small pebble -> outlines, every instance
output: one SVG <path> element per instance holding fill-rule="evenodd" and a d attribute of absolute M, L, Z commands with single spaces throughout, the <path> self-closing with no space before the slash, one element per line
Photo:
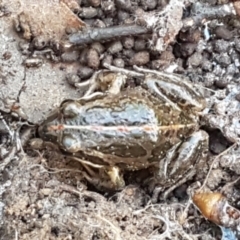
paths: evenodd
<path fill-rule="evenodd" d="M 110 65 L 112 65 L 113 60 L 113 56 L 108 54 L 107 55 L 106 54 L 102 60 L 102 64 L 100 65 L 104 66 L 105 62 L 106 63 Z"/>
<path fill-rule="evenodd" d="M 239 53 L 240 51 L 240 39 L 239 38 L 235 38 L 234 40 L 235 44 L 235 48 Z"/>
<path fill-rule="evenodd" d="M 101 2 L 101 0 L 88 0 L 89 5 L 93 6 L 91 7 L 96 7 L 100 6 Z"/>
<path fill-rule="evenodd" d="M 115 0 L 115 1 L 117 8 L 129 11 L 130 10 L 132 5 L 131 0 Z"/>
<path fill-rule="evenodd" d="M 179 34 L 179 39 L 184 42 L 196 43 L 200 40 L 201 36 L 201 31 L 198 29 L 193 30 L 195 31 L 191 30 L 184 32 L 181 31 Z"/>
<path fill-rule="evenodd" d="M 146 48 L 146 41 L 142 39 L 138 39 L 136 40 L 135 41 L 134 46 L 134 50 L 139 51 L 145 50 Z"/>
<path fill-rule="evenodd" d="M 61 56 L 61 60 L 64 62 L 74 62 L 78 60 L 79 56 L 79 52 L 77 51 L 71 51 L 67 52 L 64 52 Z"/>
<path fill-rule="evenodd" d="M 134 44 L 134 38 L 132 37 L 125 37 L 122 41 L 122 43 L 124 47 L 124 48 L 129 49 L 133 48 Z"/>
<path fill-rule="evenodd" d="M 115 10 L 116 10 L 114 1 L 102 1 L 101 6 L 101 7 L 104 13 L 105 11 L 106 15 L 107 13 L 109 14 L 110 12 L 110 14 L 115 12 Z"/>
<path fill-rule="evenodd" d="M 96 19 L 91 25 L 92 27 L 97 28 L 105 28 L 106 26 L 106 25 L 102 20 L 98 19 Z"/>
<path fill-rule="evenodd" d="M 122 43 L 119 41 L 114 41 L 116 42 L 112 42 L 108 48 L 108 52 L 111 54 L 115 54 L 121 51 L 122 51 L 123 47 Z"/>
<path fill-rule="evenodd" d="M 84 65 L 88 64 L 87 63 L 87 56 L 88 50 L 89 49 L 85 48 L 80 52 L 79 58 L 79 62 Z"/>
<path fill-rule="evenodd" d="M 98 14 L 98 12 L 96 8 L 90 7 L 83 7 L 81 13 L 79 13 L 79 16 L 82 18 L 91 19 L 97 16 Z"/>
<path fill-rule="evenodd" d="M 223 76 L 224 77 L 222 77 L 219 79 L 215 81 L 215 85 L 219 88 L 222 89 L 226 88 L 227 84 L 228 86 L 229 80 L 228 78 Z"/>
<path fill-rule="evenodd" d="M 219 26 L 217 27 L 216 27 L 215 31 L 216 37 L 222 39 L 226 40 L 230 40 L 233 36 L 232 32 L 228 30 L 225 26 Z"/>
<path fill-rule="evenodd" d="M 218 53 L 227 52 L 228 52 L 228 51 L 231 46 L 228 41 L 222 40 L 224 39 L 218 39 L 220 40 L 216 40 L 214 43 L 214 46 L 213 50 Z"/>
<path fill-rule="evenodd" d="M 213 67 L 214 67 L 212 72 L 217 76 L 221 76 L 225 73 L 225 69 L 224 69 L 218 64 L 214 64 Z"/>
<path fill-rule="evenodd" d="M 104 18 L 103 20 L 105 25 L 107 26 L 105 27 L 109 27 L 114 25 L 114 19 L 109 17 L 108 18 Z"/>
<path fill-rule="evenodd" d="M 154 69 L 158 70 L 162 68 L 166 63 L 165 61 L 158 59 L 156 60 L 151 61 L 151 65 L 152 69 Z"/>
<path fill-rule="evenodd" d="M 92 48 L 88 50 L 87 57 L 87 63 L 88 67 L 95 69 L 99 69 L 98 68 L 100 64 L 100 61 L 98 52 L 94 49 L 92 49 Z"/>
<path fill-rule="evenodd" d="M 134 55 L 135 53 L 136 52 L 131 49 L 125 49 L 123 50 L 123 54 L 126 58 L 131 59 Z"/>
<path fill-rule="evenodd" d="M 118 14 L 118 19 L 120 23 L 123 22 L 130 17 L 130 14 L 125 11 L 123 11 L 119 10 L 117 14 Z"/>
<path fill-rule="evenodd" d="M 207 72 L 205 76 L 204 77 L 204 82 L 206 87 L 212 87 L 214 83 L 216 78 L 215 76 L 216 75 L 210 72 L 208 74 Z"/>
<path fill-rule="evenodd" d="M 165 51 L 161 53 L 160 58 L 162 60 L 170 62 L 176 59 L 175 58 L 175 57 L 171 51 Z"/>
<path fill-rule="evenodd" d="M 234 63 L 236 67 L 239 67 L 240 65 L 239 60 L 240 58 L 239 53 L 238 53 L 234 50 L 232 50 L 229 55 L 230 55 L 231 61 L 232 62 Z"/>
<path fill-rule="evenodd" d="M 188 56 L 192 55 L 195 50 L 197 46 L 197 44 L 195 43 L 182 43 L 180 46 L 181 55 L 184 57 L 188 57 Z"/>
<path fill-rule="evenodd" d="M 217 62 L 223 67 L 226 67 L 230 65 L 231 63 L 231 59 L 229 55 L 227 55 L 229 54 L 225 52 L 221 54 L 220 54 L 215 57 Z"/>
<path fill-rule="evenodd" d="M 157 0 L 141 0 L 142 6 L 143 4 L 144 9 L 148 10 L 152 10 L 156 8 L 157 4 Z"/>
<path fill-rule="evenodd" d="M 189 57 L 187 62 L 188 66 L 198 67 L 199 66 L 202 64 L 202 54 L 197 52 L 196 52 Z"/>
<path fill-rule="evenodd" d="M 147 64 L 150 60 L 150 55 L 148 51 L 140 51 L 142 52 L 135 53 L 133 57 L 130 59 L 129 63 L 130 65 L 134 65 L 141 66 Z"/>
<path fill-rule="evenodd" d="M 237 69 L 235 65 L 236 64 L 229 64 L 231 65 L 227 66 L 226 74 L 229 75 L 234 76 L 234 75 L 237 71 Z"/>
<path fill-rule="evenodd" d="M 78 72 L 78 76 L 82 79 L 80 80 L 85 80 L 91 77 L 94 72 L 94 70 L 86 66 L 82 66 L 80 68 L 79 66 Z"/>
<path fill-rule="evenodd" d="M 100 56 L 105 50 L 105 47 L 100 43 L 98 42 L 94 42 L 96 43 L 91 44 L 91 48 L 96 50 Z"/>
<path fill-rule="evenodd" d="M 72 74 L 70 73 L 66 75 L 66 79 L 69 84 L 73 86 L 75 86 L 75 82 L 76 83 L 80 82 L 80 79 L 78 75 L 76 74 Z"/>
<path fill-rule="evenodd" d="M 211 72 L 212 70 L 212 65 L 211 61 L 204 59 L 206 60 L 203 60 L 202 64 L 202 68 L 204 71 Z"/>
<path fill-rule="evenodd" d="M 113 65 L 120 68 L 124 68 L 125 64 L 123 59 L 121 58 L 117 58 L 113 60 Z"/>
<path fill-rule="evenodd" d="M 169 3 L 169 0 L 158 0 L 158 7 L 161 9 L 165 8 Z"/>

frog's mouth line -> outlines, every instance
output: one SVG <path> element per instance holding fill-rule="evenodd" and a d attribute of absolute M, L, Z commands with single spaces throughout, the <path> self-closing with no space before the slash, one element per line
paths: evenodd
<path fill-rule="evenodd" d="M 122 125 L 116 126 L 111 126 L 91 125 L 82 125 L 84 126 L 70 125 L 72 126 L 62 124 L 58 125 L 52 125 L 48 127 L 48 130 L 51 131 L 60 131 L 68 129 L 80 130 L 99 131 L 103 132 L 106 131 L 110 131 L 129 132 L 139 130 L 145 131 L 146 132 L 170 130 L 179 130 L 179 129 L 195 127 L 197 125 L 192 123 L 193 124 L 181 124 L 164 126 L 152 125 L 131 126 L 126 126 Z"/>

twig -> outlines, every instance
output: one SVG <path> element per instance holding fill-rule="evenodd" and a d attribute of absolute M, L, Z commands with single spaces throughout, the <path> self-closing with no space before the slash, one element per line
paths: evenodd
<path fill-rule="evenodd" d="M 192 12 L 192 16 L 183 20 L 183 28 L 187 28 L 201 24 L 204 19 L 210 20 L 211 19 L 220 19 L 227 16 L 236 15 L 236 12 L 235 7 L 232 3 L 228 4 L 218 5 L 219 6 L 210 7 L 205 4 L 202 4 L 198 2 L 195 5 L 195 9 L 196 13 L 194 12 Z"/>
<path fill-rule="evenodd" d="M 80 32 L 73 34 L 69 36 L 69 43 L 75 45 L 80 45 L 89 44 L 93 42 L 100 41 L 110 41 L 116 38 L 120 38 L 126 36 L 133 36 L 143 34 L 145 34 L 151 31 L 151 30 L 141 26 L 135 25 L 125 25 L 121 26 L 116 26 L 104 28 L 98 28 L 88 29 L 84 32 Z"/>
<path fill-rule="evenodd" d="M 16 159 L 18 159 L 18 157 L 16 155 L 17 151 L 17 147 L 15 146 L 14 145 L 5 157 L 4 155 L 4 158 L 1 164 L 0 165 L 0 169 L 2 170 L 12 161 Z"/>

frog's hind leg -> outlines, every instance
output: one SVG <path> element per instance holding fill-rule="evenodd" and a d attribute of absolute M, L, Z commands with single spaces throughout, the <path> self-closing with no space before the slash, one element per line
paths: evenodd
<path fill-rule="evenodd" d="M 165 200 L 169 194 L 176 188 L 192 178 L 197 172 L 203 170 L 206 162 L 208 150 L 208 134 L 200 129 L 199 131 L 195 132 L 187 139 L 183 142 L 174 146 L 168 153 L 165 158 L 161 160 L 159 166 L 159 170 L 157 178 L 160 183 L 160 189 L 168 187 L 163 194 L 162 196 Z M 159 192 L 158 188 L 156 188 L 156 192 Z M 156 193 L 152 194 L 156 197 Z"/>
<path fill-rule="evenodd" d="M 169 195 L 172 192 L 178 187 L 185 183 L 186 182 L 190 179 L 192 179 L 195 174 L 196 174 L 196 170 L 194 169 L 187 173 L 183 178 L 173 185 L 164 191 L 164 187 L 160 186 L 155 187 L 153 191 L 152 199 L 152 203 L 156 203 L 158 201 L 158 197 L 161 196 L 161 199 L 166 200 Z"/>

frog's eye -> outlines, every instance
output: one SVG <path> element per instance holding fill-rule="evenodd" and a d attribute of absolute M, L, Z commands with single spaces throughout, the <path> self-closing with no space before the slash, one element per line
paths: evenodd
<path fill-rule="evenodd" d="M 64 116 L 64 117 L 69 118 L 74 118 L 78 116 L 79 115 L 80 107 L 81 105 L 76 102 L 67 102 L 62 105 L 62 112 Z"/>
<path fill-rule="evenodd" d="M 178 104 L 182 106 L 183 107 L 184 107 L 188 106 L 188 102 L 184 99 L 179 99 Z"/>
<path fill-rule="evenodd" d="M 74 153 L 79 151 L 81 147 L 81 145 L 78 139 L 75 137 L 69 134 L 65 134 L 62 139 L 62 145 L 65 150 L 65 151 Z"/>

